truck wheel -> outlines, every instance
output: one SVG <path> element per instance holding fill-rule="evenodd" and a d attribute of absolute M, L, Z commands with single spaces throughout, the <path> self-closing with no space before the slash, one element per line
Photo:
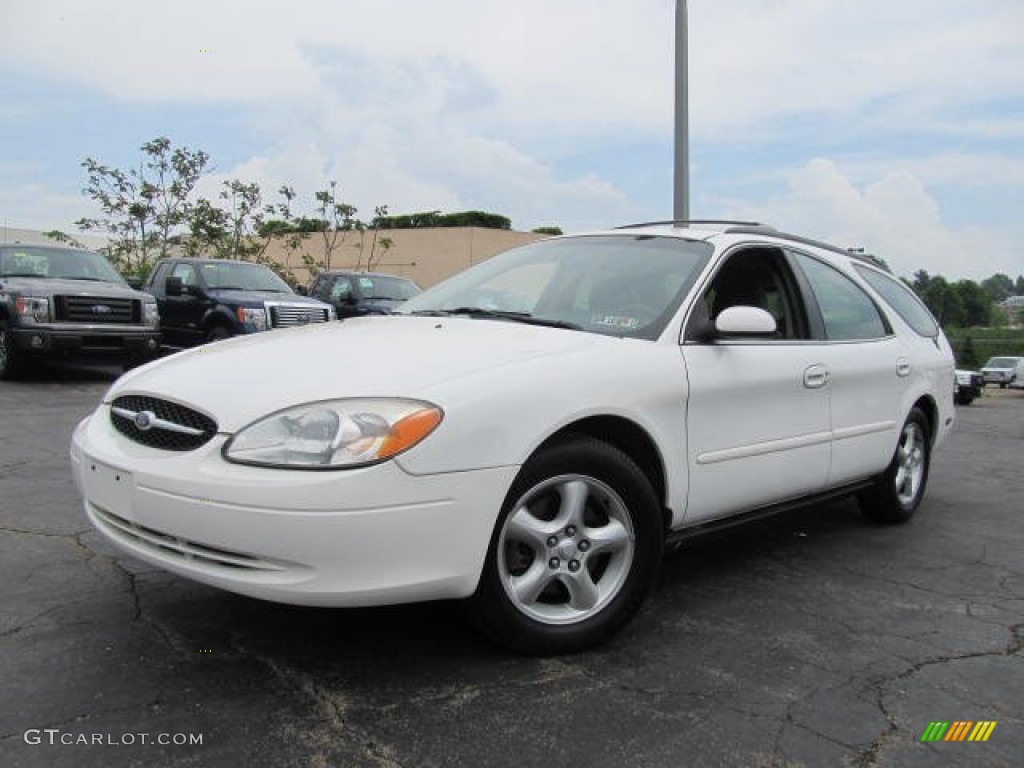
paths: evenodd
<path fill-rule="evenodd" d="M 0 380 L 9 380 L 17 377 L 23 368 L 20 356 L 14 346 L 12 334 L 5 323 L 0 323 Z"/>
<path fill-rule="evenodd" d="M 207 342 L 214 342 L 226 339 L 232 337 L 234 334 L 231 329 L 224 325 L 215 325 L 208 330 L 206 337 Z"/>

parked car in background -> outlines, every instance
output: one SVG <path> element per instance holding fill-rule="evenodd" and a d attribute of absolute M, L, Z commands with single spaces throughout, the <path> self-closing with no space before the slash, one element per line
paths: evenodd
<path fill-rule="evenodd" d="M 1018 358 L 1018 362 L 1015 371 L 1014 376 L 1007 386 L 1014 389 L 1024 389 L 1024 357 Z"/>
<path fill-rule="evenodd" d="M 381 273 L 331 270 L 320 273 L 309 287 L 307 295 L 333 305 L 338 318 L 342 318 L 376 314 L 388 314 L 403 302 L 421 293 L 421 289 L 415 282 L 403 277 Z"/>
<path fill-rule="evenodd" d="M 206 342 L 278 328 L 324 322 L 334 319 L 334 311 L 329 304 L 295 294 L 286 283 L 265 265 L 239 261 L 210 259 L 170 258 L 159 261 L 143 288 L 155 297 L 160 313 L 163 344 L 176 347 L 189 347 Z"/>
<path fill-rule="evenodd" d="M 1005 388 L 1019 378 L 1024 378 L 1024 357 L 1006 356 L 990 358 L 981 369 L 985 384 L 997 384 L 1001 388 Z"/>
<path fill-rule="evenodd" d="M 984 380 L 981 373 L 975 371 L 956 369 L 955 374 L 954 397 L 956 403 L 960 405 L 969 405 L 977 398 L 981 396 L 984 386 Z"/>
<path fill-rule="evenodd" d="M 76 357 L 92 360 L 115 360 L 130 368 L 155 356 L 159 346 L 159 322 L 156 302 L 151 296 L 131 288 L 103 256 L 87 250 L 58 246 L 2 244 L 0 248 L 0 379 L 13 377 L 34 360 L 62 357 Z"/>
<path fill-rule="evenodd" d="M 933 454 L 955 423 L 953 351 L 935 320 L 908 287 L 867 256 L 747 223 L 674 222 L 547 239 L 494 256 L 408 301 L 393 313 L 264 334 L 172 356 L 120 378 L 73 434 L 70 460 L 89 520 L 115 547 L 153 565 L 202 582 L 263 599 L 319 606 L 362 606 L 463 597 L 481 629 L 498 643 L 524 652 L 569 652 L 591 646 L 613 634 L 636 612 L 654 583 L 665 543 L 802 503 L 855 493 L 866 517 L 883 524 L 910 520 L 924 497 Z M 495 291 L 519 309 L 505 311 L 472 304 Z"/>

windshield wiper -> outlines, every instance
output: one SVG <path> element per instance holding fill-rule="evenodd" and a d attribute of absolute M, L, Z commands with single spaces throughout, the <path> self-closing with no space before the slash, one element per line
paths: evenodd
<path fill-rule="evenodd" d="M 446 310 L 421 310 L 412 312 L 413 315 L 436 316 L 449 316 L 462 315 L 475 318 L 507 320 L 527 324 L 575 330 L 583 330 L 580 325 L 569 322 L 538 317 L 526 312 L 486 309 L 478 307 L 465 306 Z"/>

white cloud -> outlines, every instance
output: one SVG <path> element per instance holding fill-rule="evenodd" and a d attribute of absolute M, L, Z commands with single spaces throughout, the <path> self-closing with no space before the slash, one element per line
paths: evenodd
<path fill-rule="evenodd" d="M 981 279 L 999 271 L 1017 275 L 1023 267 L 1019 255 L 1024 249 L 1024 237 L 975 226 L 953 228 L 944 221 L 939 206 L 918 178 L 908 170 L 897 170 L 862 186 L 856 186 L 831 160 L 816 158 L 791 173 L 784 193 L 758 207 L 735 205 L 734 212 L 739 218 L 750 217 L 771 223 L 781 229 L 805 234 L 844 247 L 860 247 L 883 258 L 897 275 L 906 276 L 923 267 L 934 274 Z"/>
<path fill-rule="evenodd" d="M 672 202 L 630 199 L 616 172 L 620 158 L 596 159 L 617 138 L 664 144 L 672 132 L 674 0 L 521 0 L 514 4 L 482 0 L 297 0 L 286 7 L 266 0 L 238 3 L 183 0 L 168 4 L 122 0 L 2 0 L 0 27 L 23 32 L 7 35 L 0 51 L 0 72 L 40 75 L 97 89 L 124 107 L 238 108 L 242 161 L 203 180 L 202 193 L 215 195 L 225 177 L 260 182 L 266 194 L 288 182 L 307 200 L 331 178 L 342 183 L 342 196 L 368 218 L 376 204 L 389 203 L 393 211 L 481 208 L 508 214 L 520 228 L 555 223 L 569 230 L 666 215 Z M 960 223 L 967 220 L 976 196 L 999 189 L 1013 196 L 1023 180 L 1024 4 L 1017 0 L 689 0 L 692 158 L 714 175 L 713 191 L 724 196 L 707 215 L 756 210 L 794 230 L 875 247 L 895 266 L 982 274 L 988 261 L 1009 272 L 1024 239 L 1018 217 L 990 230 L 946 223 L 941 205 L 955 205 Z M 82 215 L 82 199 L 39 182 L 31 204 L 7 192 L 0 200 L 6 215 L 34 217 L 50 205 L 59 217 L 73 200 L 71 220 Z M 757 154 L 757 163 L 725 175 L 700 156 L 701 149 L 726 146 Z M 595 163 L 572 173 L 553 169 L 579 145 Z M 784 194 L 768 198 L 748 183 L 753 173 L 786 185 Z M 649 169 L 659 179 L 665 167 Z"/>

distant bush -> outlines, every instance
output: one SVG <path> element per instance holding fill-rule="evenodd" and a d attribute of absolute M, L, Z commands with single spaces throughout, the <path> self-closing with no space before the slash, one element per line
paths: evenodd
<path fill-rule="evenodd" d="M 381 216 L 374 219 L 373 225 L 380 229 L 405 229 L 439 227 L 477 227 L 507 230 L 511 229 L 511 219 L 500 215 L 479 211 L 471 211 L 443 214 L 439 211 L 431 211 L 408 214 L 388 216 Z"/>
<path fill-rule="evenodd" d="M 534 233 L 556 236 L 564 234 L 561 228 L 556 226 L 543 226 L 530 230 Z"/>

